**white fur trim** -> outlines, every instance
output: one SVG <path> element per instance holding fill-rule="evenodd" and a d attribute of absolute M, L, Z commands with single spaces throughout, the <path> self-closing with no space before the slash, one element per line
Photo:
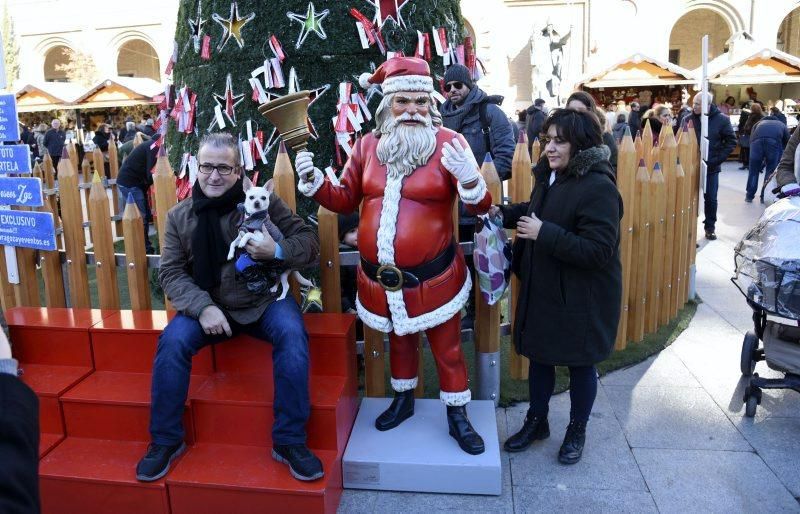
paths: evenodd
<path fill-rule="evenodd" d="M 388 333 L 392 331 L 393 327 L 392 321 L 385 317 L 373 313 L 369 311 L 362 305 L 358 296 L 356 298 L 356 308 L 359 319 L 361 319 L 364 324 L 373 329 L 383 333 Z"/>
<path fill-rule="evenodd" d="M 322 173 L 318 168 L 314 168 L 314 178 L 313 182 L 307 182 L 299 179 L 298 186 L 298 190 L 304 195 L 308 197 L 312 196 L 320 189 L 324 182 L 324 177 Z"/>
<path fill-rule="evenodd" d="M 487 191 L 487 187 L 485 181 L 482 176 L 479 175 L 479 181 L 477 185 L 470 189 L 465 189 L 460 182 L 457 185 L 457 189 L 462 202 L 469 205 L 476 205 L 482 201 Z M 498 202 L 501 199 L 497 199 Z"/>
<path fill-rule="evenodd" d="M 385 79 L 382 84 L 382 89 L 384 94 L 393 93 L 401 91 L 418 92 L 426 92 L 431 93 L 434 91 L 433 84 L 433 80 L 430 76 L 418 75 L 405 75 Z"/>
<path fill-rule="evenodd" d="M 460 392 L 450 392 L 440 391 L 440 398 L 442 402 L 449 406 L 463 406 L 471 401 L 471 392 L 468 388 L 464 391 Z"/>
<path fill-rule="evenodd" d="M 396 379 L 392 376 L 391 383 L 392 389 L 397 392 L 402 392 L 414 389 L 417 387 L 418 381 L 418 376 L 411 379 Z"/>
<path fill-rule="evenodd" d="M 377 234 L 377 242 L 378 250 L 377 257 L 379 265 L 395 265 L 395 257 L 394 242 L 396 234 L 399 205 L 401 198 L 401 192 L 404 176 L 387 177 L 387 182 L 385 187 L 380 218 L 379 226 Z"/>
<path fill-rule="evenodd" d="M 450 301 L 436 309 L 413 318 L 409 317 L 401 291 L 392 292 L 386 291 L 394 332 L 398 335 L 405 335 L 420 332 L 439 325 L 450 319 L 459 312 L 466 303 L 469 297 L 472 283 L 469 273 L 467 273 L 465 282 L 460 291 Z"/>
<path fill-rule="evenodd" d="M 369 80 L 372 75 L 371 73 L 367 72 L 360 74 L 359 79 L 359 81 L 358 79 L 359 84 L 363 89 L 367 89 L 372 85 L 370 81 Z"/>

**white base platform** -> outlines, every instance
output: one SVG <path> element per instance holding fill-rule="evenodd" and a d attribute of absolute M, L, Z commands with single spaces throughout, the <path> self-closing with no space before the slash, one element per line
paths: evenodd
<path fill-rule="evenodd" d="M 392 402 L 387 398 L 363 398 L 343 459 L 343 484 L 345 488 L 444 493 L 501 495 L 501 462 L 494 403 L 490 401 L 471 401 L 466 408 L 473 426 L 484 440 L 486 450 L 483 454 L 475 456 L 465 453 L 448 433 L 445 404 L 435 399 L 416 399 L 415 414 L 396 428 L 385 432 L 378 431 L 374 426 L 374 421 Z"/>

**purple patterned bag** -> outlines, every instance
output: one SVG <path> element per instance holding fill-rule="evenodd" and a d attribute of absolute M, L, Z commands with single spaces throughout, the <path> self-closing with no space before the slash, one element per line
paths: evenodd
<path fill-rule="evenodd" d="M 500 217 L 491 218 L 487 215 L 480 215 L 478 219 L 474 240 L 473 258 L 481 294 L 488 304 L 492 305 L 499 301 L 508 286 L 510 277 L 512 257 L 512 246 L 504 229 Z"/>

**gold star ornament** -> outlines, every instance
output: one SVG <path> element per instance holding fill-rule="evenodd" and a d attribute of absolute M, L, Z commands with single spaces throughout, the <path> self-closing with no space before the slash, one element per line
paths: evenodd
<path fill-rule="evenodd" d="M 241 32 L 245 24 L 246 24 L 255 18 L 255 12 L 251 13 L 242 18 L 239 18 L 238 5 L 235 1 L 231 3 L 231 10 L 230 17 L 227 19 L 216 13 L 211 16 L 213 20 L 222 26 L 224 32 L 216 51 L 219 51 L 223 48 L 231 37 L 235 39 L 239 47 L 243 49 L 244 41 Z"/>

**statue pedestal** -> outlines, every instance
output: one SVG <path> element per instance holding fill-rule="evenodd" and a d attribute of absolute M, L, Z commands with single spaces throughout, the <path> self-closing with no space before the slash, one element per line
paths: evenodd
<path fill-rule="evenodd" d="M 343 484 L 345 488 L 404 491 L 496 495 L 501 494 L 501 462 L 494 402 L 472 400 L 467 407 L 469 418 L 474 428 L 484 439 L 486 450 L 483 454 L 475 456 L 465 453 L 448 433 L 445 405 L 438 399 L 416 399 L 414 415 L 392 430 L 381 432 L 374 428 L 374 419 L 390 405 L 391 398 L 364 398 L 343 457 Z"/>

